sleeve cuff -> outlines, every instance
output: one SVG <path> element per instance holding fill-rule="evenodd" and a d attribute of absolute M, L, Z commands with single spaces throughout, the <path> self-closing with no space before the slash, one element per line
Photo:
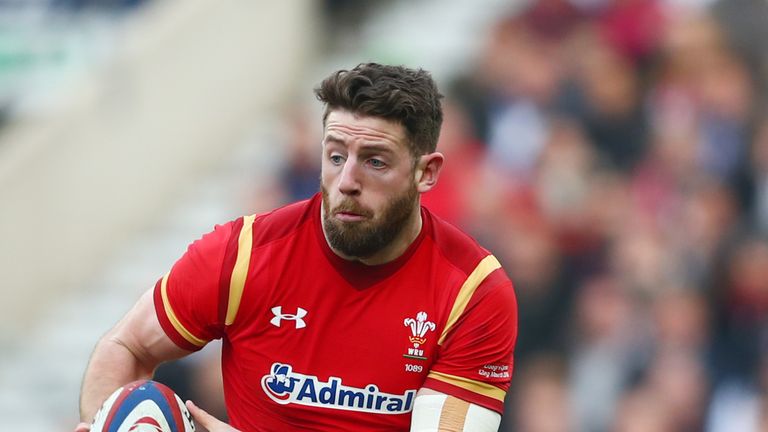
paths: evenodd
<path fill-rule="evenodd" d="M 500 414 L 504 412 L 504 399 L 507 391 L 491 384 L 434 371 L 431 371 L 424 383 L 423 387 L 429 388 L 458 398 L 494 411 Z"/>
<path fill-rule="evenodd" d="M 166 274 L 156 285 L 153 292 L 154 306 L 158 320 L 166 335 L 178 346 L 183 349 L 190 351 L 197 351 L 203 348 L 209 341 L 196 337 L 181 324 L 176 317 L 167 299 L 166 286 L 168 275 Z"/>

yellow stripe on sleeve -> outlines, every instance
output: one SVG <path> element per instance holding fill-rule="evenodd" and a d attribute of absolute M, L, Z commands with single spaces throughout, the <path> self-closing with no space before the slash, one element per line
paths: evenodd
<path fill-rule="evenodd" d="M 176 316 L 169 301 L 167 291 L 167 283 L 170 273 L 168 273 L 162 278 L 161 285 L 161 293 L 164 309 L 169 320 L 178 333 L 189 342 L 197 346 L 204 346 L 208 341 L 198 338 L 186 329 Z"/>
<path fill-rule="evenodd" d="M 443 373 L 435 371 L 430 371 L 427 378 L 432 378 L 436 380 L 462 388 L 475 393 L 503 402 L 507 392 L 490 384 L 466 378 Z"/>
<path fill-rule="evenodd" d="M 255 215 L 243 217 L 243 225 L 239 234 L 238 243 L 238 251 L 230 282 L 227 311 L 225 319 L 225 325 L 231 325 L 234 321 L 239 308 L 243 293 L 249 268 L 252 246 L 252 229 Z"/>
<path fill-rule="evenodd" d="M 442 345 L 448 333 L 464 311 L 470 299 L 478 287 L 489 274 L 502 266 L 493 255 L 488 255 L 481 261 L 467 278 L 460 289 L 450 313 L 445 326 L 438 341 L 438 345 Z"/>

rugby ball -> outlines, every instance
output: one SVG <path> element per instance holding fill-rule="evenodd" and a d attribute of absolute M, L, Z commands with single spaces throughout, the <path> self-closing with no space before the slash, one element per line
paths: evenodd
<path fill-rule="evenodd" d="M 118 389 L 110 395 L 97 413 L 91 427 L 91 432 L 194 432 L 195 428 L 190 414 L 180 397 L 167 386 L 152 380 L 139 380 L 130 383 Z"/>

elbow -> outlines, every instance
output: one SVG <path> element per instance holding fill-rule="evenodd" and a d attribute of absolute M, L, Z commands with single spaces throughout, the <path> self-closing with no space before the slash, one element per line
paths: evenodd
<path fill-rule="evenodd" d="M 106 334 L 99 343 L 107 349 L 121 351 L 128 361 L 140 375 L 151 377 L 160 362 L 138 344 L 132 342 L 126 338 L 116 334 Z"/>

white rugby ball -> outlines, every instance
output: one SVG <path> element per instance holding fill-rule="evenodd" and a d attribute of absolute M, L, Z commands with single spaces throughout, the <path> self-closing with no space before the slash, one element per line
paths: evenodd
<path fill-rule="evenodd" d="M 115 391 L 104 403 L 96 415 L 91 428 L 91 432 L 194 432 L 195 428 L 190 414 L 183 402 L 169 387 L 152 380 L 139 380 L 128 384 Z"/>

